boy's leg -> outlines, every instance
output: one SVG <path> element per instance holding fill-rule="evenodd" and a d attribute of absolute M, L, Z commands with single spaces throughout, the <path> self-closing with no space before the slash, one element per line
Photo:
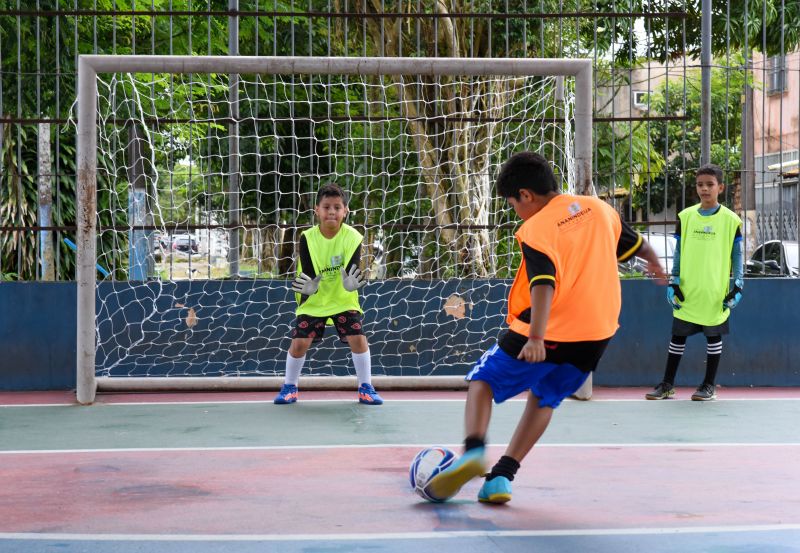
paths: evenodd
<path fill-rule="evenodd" d="M 646 394 L 646 399 L 667 399 L 674 396 L 674 383 L 680 361 L 685 350 L 686 336 L 673 335 L 670 340 L 668 351 L 668 356 L 666 364 L 664 376 L 661 383 L 657 385 L 653 391 Z"/>
<path fill-rule="evenodd" d="M 306 354 L 312 343 L 313 338 L 294 338 L 291 343 L 287 354 L 287 358 L 284 383 L 297 386 L 299 381 L 299 376 L 306 359 Z"/>
<path fill-rule="evenodd" d="M 520 463 L 538 441 L 550 423 L 554 409 L 550 407 L 539 407 L 539 398 L 529 392 L 525 410 L 519 421 L 505 454 Z"/>
<path fill-rule="evenodd" d="M 715 383 L 716 376 L 722 352 L 722 339 L 721 335 L 707 337 L 707 360 L 705 377 L 703 382 L 692 396 L 692 399 L 696 401 L 704 401 L 711 400 L 716 398 Z"/>
<path fill-rule="evenodd" d="M 491 416 L 493 395 L 490 385 L 485 381 L 474 380 L 469 383 L 465 413 L 465 453 L 447 469 L 432 479 L 429 484 L 429 490 L 434 497 L 449 498 L 453 496 L 470 480 L 484 474 L 486 470 L 485 453 L 485 438 Z"/>
<path fill-rule="evenodd" d="M 490 420 L 492 411 L 492 405 L 493 395 L 492 390 L 489 384 L 484 381 L 474 380 L 469 383 L 464 417 L 465 429 L 465 436 L 468 438 L 474 438 L 484 441 Z"/>
<path fill-rule="evenodd" d="M 288 404 L 295 403 L 299 397 L 298 390 L 299 377 L 306 359 L 306 353 L 310 347 L 313 341 L 313 337 L 293 337 L 292 341 L 288 350 L 285 367 L 285 374 L 284 383 L 279 392 L 274 399 L 274 404 Z"/>
<path fill-rule="evenodd" d="M 548 426 L 554 410 L 552 407 L 540 407 L 539 398 L 529 392 L 525 410 L 517 425 L 515 431 L 503 457 L 493 467 L 479 493 L 479 501 L 498 504 L 507 502 L 511 500 L 511 486 L 509 482 L 513 481 L 521 462 L 541 437 Z"/>
<path fill-rule="evenodd" d="M 363 335 L 350 335 L 345 337 L 350 347 L 352 353 L 354 366 L 357 376 L 358 384 L 371 384 L 371 360 L 367 337 Z"/>
<path fill-rule="evenodd" d="M 381 405 L 384 401 L 371 384 L 371 358 L 367 337 L 363 334 L 362 315 L 359 311 L 348 311 L 335 315 L 333 319 L 340 339 L 347 342 L 351 350 L 358 383 L 358 399 L 359 403 L 370 405 Z"/>
<path fill-rule="evenodd" d="M 346 337 L 351 349 L 353 360 L 358 382 L 358 397 L 359 403 L 371 405 L 381 405 L 384 401 L 371 384 L 371 357 L 366 336 L 362 335 L 350 335 Z"/>
<path fill-rule="evenodd" d="M 532 385 L 527 396 L 526 407 L 517 425 L 504 455 L 492 468 L 478 494 L 479 501 L 489 503 L 505 503 L 511 499 L 511 484 L 522 461 L 539 440 L 547 428 L 552 418 L 553 412 L 565 398 L 569 397 L 584 384 L 590 373 L 580 369 L 570 362 L 560 364 L 546 363 L 533 364 L 542 370 L 540 379 Z M 593 354 L 599 359 L 608 341 L 595 345 Z M 587 351 L 576 355 L 586 360 Z M 559 343 L 558 347 L 566 347 Z"/>
<path fill-rule="evenodd" d="M 715 384 L 716 376 L 721 357 L 722 349 L 722 336 L 709 336 L 707 339 L 707 361 L 706 372 L 703 384 L 709 384 L 713 386 Z"/>

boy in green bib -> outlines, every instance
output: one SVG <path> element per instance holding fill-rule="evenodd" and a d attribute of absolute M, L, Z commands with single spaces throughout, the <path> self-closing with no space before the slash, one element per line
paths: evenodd
<path fill-rule="evenodd" d="M 366 283 L 359 268 L 361 246 L 363 237 L 358 231 L 343 222 L 348 213 L 346 193 L 337 184 L 327 184 L 318 191 L 315 210 L 319 224 L 303 232 L 300 238 L 297 267 L 297 276 L 292 285 L 298 300 L 295 325 L 291 335 L 292 339 L 287 356 L 284 384 L 274 400 L 274 404 L 289 404 L 297 402 L 299 376 L 306 359 L 306 353 L 313 342 L 321 341 L 328 320 L 332 320 L 341 340 L 349 344 L 359 384 L 358 399 L 361 404 L 379 405 L 384 402 L 371 383 L 371 361 L 368 343 L 362 327 L 362 310 L 359 303 L 358 290 Z"/>
<path fill-rule="evenodd" d="M 716 399 L 715 381 L 722 350 L 722 335 L 729 333 L 728 322 L 730 311 L 741 301 L 743 284 L 743 264 L 741 220 L 736 214 L 718 203 L 718 196 L 724 189 L 722 170 L 718 166 L 709 164 L 700 168 L 696 174 L 696 189 L 701 202 L 680 212 L 675 233 L 677 241 L 667 296 L 674 316 L 664 379 L 645 397 L 652 400 L 667 399 L 675 394 L 674 381 L 685 347 L 687 337 L 702 332 L 707 338 L 707 356 L 706 373 L 703 381 L 691 398 L 697 402 Z M 733 288 L 730 288 L 731 273 L 733 277 Z"/>

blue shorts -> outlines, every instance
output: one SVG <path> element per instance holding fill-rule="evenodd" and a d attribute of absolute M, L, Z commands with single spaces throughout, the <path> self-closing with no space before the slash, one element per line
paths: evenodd
<path fill-rule="evenodd" d="M 494 345 L 481 358 L 464 379 L 470 381 L 476 380 L 486 382 L 491 387 L 495 403 L 500 403 L 523 392 L 530 390 L 539 400 L 539 406 L 557 408 L 564 399 L 574 394 L 586 380 L 590 373 L 582 371 L 573 365 L 566 363 L 559 364 L 548 362 L 532 363 L 514 358 L 505 353 L 498 345 Z"/>

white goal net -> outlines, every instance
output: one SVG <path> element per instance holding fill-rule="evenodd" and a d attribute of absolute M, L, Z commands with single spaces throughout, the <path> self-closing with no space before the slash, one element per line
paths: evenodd
<path fill-rule="evenodd" d="M 229 57 L 193 68 L 167 63 L 128 66 L 128 59 L 92 56 L 96 125 L 82 127 L 79 113 L 79 169 L 89 161 L 95 173 L 78 178 L 94 217 L 79 230 L 80 285 L 92 286 L 91 326 L 79 319 L 79 367 L 87 383 L 99 378 L 157 377 L 281 377 L 296 305 L 290 286 L 299 232 L 315 224 L 313 209 L 318 187 L 336 182 L 350 194 L 348 223 L 364 234 L 361 261 L 369 283 L 360 292 L 374 375 L 403 376 L 462 375 L 496 337 L 503 325 L 506 293 L 520 258 L 513 234 L 518 222 L 492 186 L 499 166 L 515 151 L 533 150 L 550 159 L 566 191 L 587 175 L 576 174 L 576 76 L 587 64 L 554 71 L 529 64 L 527 71 L 487 60 L 449 60 L 457 65 L 431 70 L 421 61 L 381 69 L 385 62 L 365 70 L 363 62 L 332 69 L 330 59 L 305 58 L 301 71 L 284 59 L 236 58 L 258 64 L 236 66 Z M 352 373 L 349 348 L 340 342 L 331 328 L 323 341 L 311 349 L 304 374 L 344 376 Z M 88 292 L 79 293 L 79 316 L 88 321 Z M 587 146 L 579 144 L 581 163 L 586 163 Z M 497 72 L 471 67 L 477 61 Z"/>

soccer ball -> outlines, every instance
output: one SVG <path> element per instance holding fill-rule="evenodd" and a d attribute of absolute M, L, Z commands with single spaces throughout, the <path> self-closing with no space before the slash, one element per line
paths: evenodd
<path fill-rule="evenodd" d="M 436 497 L 431 494 L 428 488 L 428 484 L 432 478 L 447 468 L 455 461 L 456 457 L 455 452 L 443 447 L 436 446 L 424 449 L 417 454 L 411 464 L 409 476 L 412 489 L 419 495 L 425 499 L 432 502 L 442 502 L 450 498 L 444 497 Z"/>

